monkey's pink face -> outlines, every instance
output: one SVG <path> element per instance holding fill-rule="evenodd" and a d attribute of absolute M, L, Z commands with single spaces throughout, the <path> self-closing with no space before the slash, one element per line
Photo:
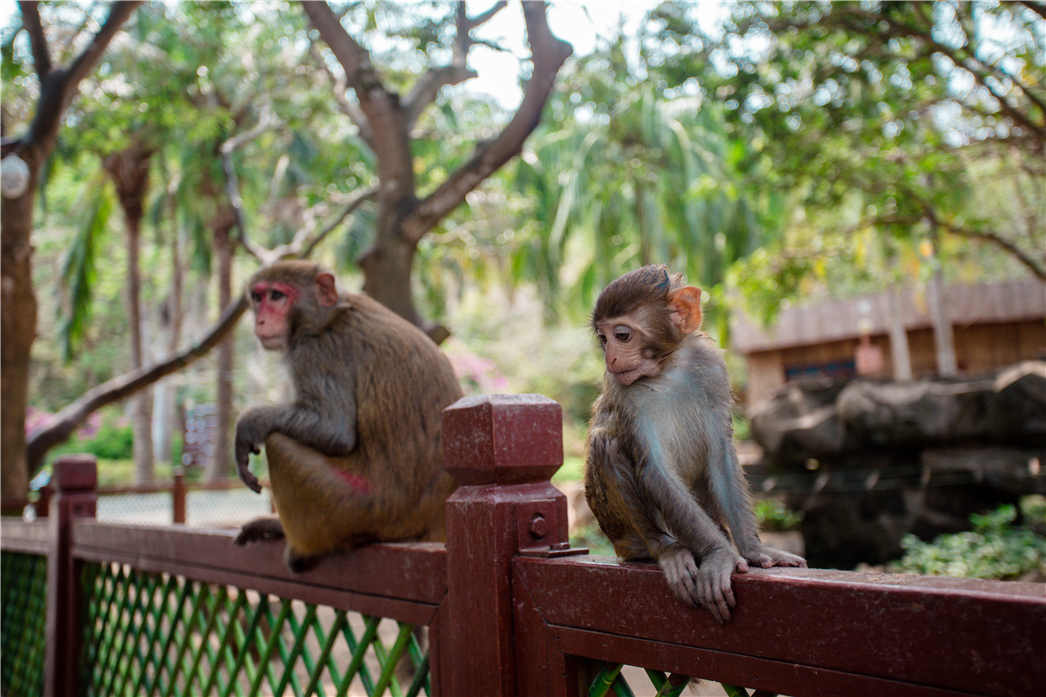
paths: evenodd
<path fill-rule="evenodd" d="M 620 318 L 612 318 L 596 325 L 596 333 L 603 347 L 606 368 L 621 385 L 629 385 L 639 378 L 656 376 L 660 371 L 660 362 L 650 354 L 643 336 L 636 326 L 628 320 Z"/>
<path fill-rule="evenodd" d="M 290 332 L 289 312 L 299 297 L 299 292 L 295 287 L 282 283 L 275 283 L 263 281 L 252 286 L 250 295 L 255 314 L 255 333 L 265 350 L 283 350 L 287 348 Z"/>

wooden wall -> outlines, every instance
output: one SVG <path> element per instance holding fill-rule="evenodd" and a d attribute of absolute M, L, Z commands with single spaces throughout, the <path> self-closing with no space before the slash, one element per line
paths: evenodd
<path fill-rule="evenodd" d="M 957 360 L 961 374 L 975 375 L 992 372 L 1021 361 L 1046 358 L 1046 323 L 1040 320 L 974 325 L 954 328 Z M 748 376 L 747 400 L 749 405 L 755 405 L 788 380 L 788 373 L 800 368 L 821 365 L 831 365 L 853 360 L 859 340 L 855 338 L 812 345 L 753 352 L 747 356 Z M 932 329 L 915 329 L 908 332 L 913 378 L 933 377 L 936 373 L 936 351 Z M 892 374 L 892 357 L 888 335 L 871 336 L 871 343 L 884 351 L 884 378 Z"/>

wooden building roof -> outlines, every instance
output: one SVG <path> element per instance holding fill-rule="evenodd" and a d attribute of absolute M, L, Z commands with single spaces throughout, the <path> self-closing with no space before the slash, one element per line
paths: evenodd
<path fill-rule="evenodd" d="M 872 335 L 889 333 L 889 306 L 887 293 L 880 293 L 847 299 L 790 308 L 781 312 L 774 326 L 763 329 L 750 319 L 741 314 L 732 330 L 731 348 L 736 352 L 748 354 L 762 351 L 813 345 L 859 337 L 858 322 L 860 304 L 867 301 Z M 945 304 L 953 326 L 960 327 L 973 325 L 1046 319 L 1046 284 L 1036 279 L 1021 280 L 971 286 L 965 285 L 947 286 L 944 291 Z M 906 286 L 900 293 L 900 312 L 907 331 L 932 327 L 924 295 Z"/>

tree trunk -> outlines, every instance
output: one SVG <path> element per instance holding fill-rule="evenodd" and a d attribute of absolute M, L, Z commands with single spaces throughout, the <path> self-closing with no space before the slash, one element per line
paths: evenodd
<path fill-rule="evenodd" d="M 937 360 L 937 373 L 943 377 L 950 377 L 958 374 L 958 370 L 955 349 L 953 329 L 943 297 L 943 272 L 938 269 L 934 273 L 928 283 L 927 294 L 927 300 L 932 319 Z"/>
<path fill-rule="evenodd" d="M 893 379 L 900 381 L 910 381 L 912 377 L 910 351 L 907 333 L 900 310 L 900 293 L 896 286 L 891 286 L 887 293 L 890 313 L 890 343 L 893 371 Z"/>
<path fill-rule="evenodd" d="M 31 261 L 32 214 L 40 169 L 55 146 L 63 114 L 77 92 L 81 81 L 96 63 L 117 31 L 140 3 L 136 2 L 111 3 L 109 16 L 81 53 L 65 69 L 53 65 L 36 3 L 19 3 L 23 24 L 30 38 L 34 66 L 40 81 L 40 90 L 32 121 L 26 133 L 14 144 L 4 144 L 3 157 L 12 153 L 22 159 L 29 168 L 28 190 L 16 197 L 0 196 L 0 283 L 2 290 L 0 329 L 3 339 L 0 343 L 0 434 L 0 501 L 23 500 L 28 492 L 29 468 L 26 449 L 25 414 L 27 405 L 31 349 L 36 336 L 37 306 L 32 284 Z"/>
<path fill-rule="evenodd" d="M 422 321 L 413 302 L 411 277 L 415 250 L 415 245 L 405 242 L 400 231 L 396 227 L 375 230 L 375 243 L 359 258 L 359 265 L 364 273 L 363 291 L 371 297 L 417 326 L 422 326 Z M 395 226 L 395 221 L 384 221 L 385 225 Z"/>
<path fill-rule="evenodd" d="M 944 286 L 943 271 L 937 263 L 927 286 L 927 302 L 933 328 L 936 351 L 938 376 L 951 377 L 958 374 L 953 328 L 943 296 Z M 932 260 L 936 261 L 938 242 L 938 225 L 931 216 L 930 222 L 931 230 Z"/>
<path fill-rule="evenodd" d="M 18 513 L 28 491 L 29 474 L 26 459 L 25 415 L 28 397 L 31 350 L 36 335 L 37 303 L 32 283 L 31 257 L 33 250 L 30 240 L 32 228 L 32 216 L 39 165 L 24 153 L 31 174 L 28 191 L 18 198 L 0 197 L 0 282 L 1 295 L 0 352 L 0 424 L 0 498 L 3 502 L 4 513 Z"/>
<path fill-rule="evenodd" d="M 131 339 L 130 353 L 132 370 L 139 370 L 144 366 L 141 309 L 140 239 L 145 197 L 148 191 L 148 178 L 152 150 L 136 144 L 105 158 L 104 165 L 114 183 L 125 218 L 127 229 L 128 268 L 127 305 Z M 146 388 L 128 399 L 134 435 L 135 482 L 152 482 L 155 478 L 152 437 L 152 388 Z"/>
<path fill-rule="evenodd" d="M 131 415 L 134 438 L 133 448 L 135 467 L 135 479 L 137 483 L 150 482 L 155 479 L 155 472 L 152 443 L 151 388 L 146 388 L 129 398 L 129 410 Z M 141 288 L 141 278 L 139 265 L 140 219 L 132 222 L 129 217 L 127 238 L 128 250 L 128 283 L 127 294 L 128 320 L 131 331 L 131 365 L 133 370 L 138 370 L 144 365 L 142 343 L 140 302 Z"/>
<path fill-rule="evenodd" d="M 212 455 L 206 466 L 206 477 L 210 480 L 226 479 L 230 470 L 231 441 L 233 400 L 234 337 L 231 332 L 217 347 L 217 369 L 215 438 Z M 231 283 L 233 248 L 231 233 L 235 220 L 234 212 L 224 205 L 212 224 L 213 239 L 218 261 L 218 276 L 219 306 L 224 311 L 231 301 Z"/>
<path fill-rule="evenodd" d="M 170 460 L 173 466 L 179 466 L 179 462 L 175 461 L 173 450 L 173 435 L 180 430 L 182 421 L 177 402 L 177 391 L 174 379 L 168 378 L 157 383 L 154 393 L 154 457 L 157 461 Z M 172 354 L 176 352 L 181 341 L 183 269 L 181 261 L 181 235 L 176 225 L 173 235 L 171 272 L 172 277 L 169 295 L 162 309 L 161 324 L 167 336 L 167 353 Z"/>

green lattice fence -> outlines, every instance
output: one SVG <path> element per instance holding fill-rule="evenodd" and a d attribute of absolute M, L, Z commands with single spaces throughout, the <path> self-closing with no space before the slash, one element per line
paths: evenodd
<path fill-rule="evenodd" d="M 649 669 L 637 669 L 636 673 L 645 674 L 647 680 L 638 679 L 633 675 L 631 684 L 622 670 L 627 664 L 608 663 L 599 661 L 599 671 L 593 679 L 587 693 L 588 697 L 604 697 L 608 695 L 619 697 L 634 697 L 638 694 L 650 694 L 656 697 L 680 697 L 690 682 L 686 676 L 674 674 L 669 675 L 660 671 Z M 747 689 L 724 683 L 717 683 L 723 693 L 729 697 L 777 697 L 776 694 L 764 692 L 749 693 Z M 707 693 L 699 687 L 694 692 Z M 703 686 L 713 685 L 717 684 L 704 682 Z"/>
<path fill-rule="evenodd" d="M 629 684 L 621 671 L 624 665 L 600 662 L 601 668 L 599 672 L 593 680 L 587 693 L 589 697 L 602 697 L 612 693 L 618 697 L 634 697 L 633 686 Z M 679 697 L 688 683 L 685 677 L 680 681 L 678 676 L 667 676 L 661 672 L 647 669 L 645 672 L 653 689 L 656 690 L 656 697 Z"/>
<path fill-rule="evenodd" d="M 120 564 L 85 564 L 82 575 L 84 626 L 83 682 L 89 695 L 278 695 L 413 695 L 430 692 L 428 660 L 411 625 L 227 587 L 196 582 L 174 575 L 145 573 Z"/>
<path fill-rule="evenodd" d="M 6 697 L 35 697 L 42 694 L 44 677 L 47 574 L 47 560 L 44 556 L 7 552 L 0 554 L 0 592 L 2 596 L 2 622 L 0 634 L 0 692 Z"/>
<path fill-rule="evenodd" d="M 638 678 L 645 684 L 639 685 L 634 674 L 630 683 L 622 671 L 626 664 L 599 662 L 599 671 L 593 679 L 587 693 L 588 697 L 604 697 L 611 694 L 617 697 L 634 697 L 638 694 L 652 694 L 656 697 L 679 697 L 690 682 L 686 676 L 673 674 L 669 676 L 663 672 L 644 668 L 638 673 L 646 675 L 648 682 Z M 732 685 L 721 683 L 722 691 L 729 697 L 750 697 L 748 690 Z M 770 693 L 758 692 L 759 697 L 777 697 Z"/>

